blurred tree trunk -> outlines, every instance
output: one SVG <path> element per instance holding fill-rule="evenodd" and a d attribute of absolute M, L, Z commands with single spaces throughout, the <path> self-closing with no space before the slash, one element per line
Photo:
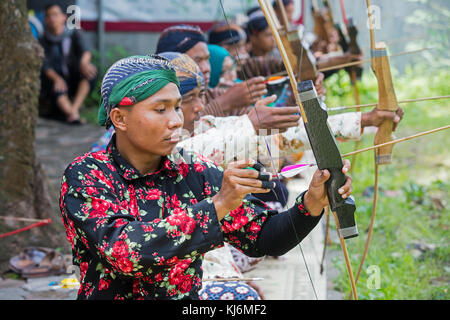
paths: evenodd
<path fill-rule="evenodd" d="M 35 155 L 34 143 L 35 139 L 35 128 L 38 111 L 38 101 L 40 86 L 39 76 L 43 57 L 43 51 L 37 40 L 33 37 L 29 25 L 27 15 L 26 0 L 0 0 L 0 147 L 0 216 L 22 217 L 40 219 L 51 218 L 53 222 L 49 225 L 32 229 L 27 231 L 0 239 L 0 270 L 4 271 L 12 255 L 27 246 L 35 245 L 52 246 L 52 244 L 61 245 L 61 226 L 58 226 L 59 218 L 52 209 L 45 173 Z M 0 234 L 5 233 L 26 226 L 32 223 L 0 219 Z"/>

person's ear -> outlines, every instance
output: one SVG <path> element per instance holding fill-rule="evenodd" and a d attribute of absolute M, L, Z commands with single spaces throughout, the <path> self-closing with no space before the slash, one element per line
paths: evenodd
<path fill-rule="evenodd" d="M 111 121 L 115 128 L 115 130 L 127 131 L 127 118 L 128 114 L 127 110 L 124 109 L 126 108 L 113 108 L 110 113 L 110 117 Z"/>

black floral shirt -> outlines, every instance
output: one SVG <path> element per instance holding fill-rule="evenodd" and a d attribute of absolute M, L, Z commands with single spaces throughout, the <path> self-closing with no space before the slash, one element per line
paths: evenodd
<path fill-rule="evenodd" d="M 222 245 L 226 241 L 250 256 L 279 255 L 291 249 L 313 229 L 321 217 L 313 217 L 305 210 L 301 194 L 292 208 L 280 214 L 270 210 L 266 204 L 249 194 L 240 206 L 219 222 L 211 197 L 220 190 L 223 169 L 201 155 L 180 150 L 175 154 L 163 158 L 159 171 L 143 176 L 120 155 L 115 146 L 115 135 L 104 152 L 88 153 L 75 159 L 67 168 L 62 179 L 60 208 L 68 239 L 72 246 L 74 264 L 80 266 L 81 278 L 78 299 L 197 299 L 201 283 L 203 254 Z M 292 223 L 296 225 L 297 235 L 293 232 Z"/>

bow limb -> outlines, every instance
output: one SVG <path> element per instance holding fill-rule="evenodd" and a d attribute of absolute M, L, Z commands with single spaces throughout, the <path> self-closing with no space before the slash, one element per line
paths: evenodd
<path fill-rule="evenodd" d="M 270 9 L 272 7 L 264 0 L 258 0 L 258 1 L 272 32 L 279 50 L 289 77 L 293 94 L 298 105 L 318 167 L 322 170 L 327 168 L 332 173 L 327 185 L 327 192 L 331 210 L 335 216 L 337 222 L 338 232 L 341 242 L 341 246 L 345 257 L 347 269 L 349 275 L 353 297 L 357 300 L 356 286 L 344 239 L 356 236 L 358 235 L 354 217 L 355 204 L 352 198 L 343 199 L 336 191 L 345 181 L 345 175 L 342 174 L 342 159 L 334 137 L 331 133 L 326 121 L 328 115 L 323 108 L 318 98 L 311 80 L 297 83 L 293 69 L 281 37 L 278 31 L 274 16 Z M 303 75 L 299 73 L 300 78 Z"/>
<path fill-rule="evenodd" d="M 376 76 L 378 84 L 379 103 L 377 109 L 382 110 L 396 112 L 398 109 L 398 104 L 392 80 L 391 72 L 386 47 L 384 43 L 378 43 L 372 51 L 372 68 Z M 385 120 L 379 127 L 375 137 L 374 143 L 379 144 L 393 140 L 392 134 L 394 125 L 393 120 Z M 380 165 L 389 164 L 392 162 L 392 146 L 388 146 L 384 148 L 377 149 L 375 156 L 375 162 Z"/>

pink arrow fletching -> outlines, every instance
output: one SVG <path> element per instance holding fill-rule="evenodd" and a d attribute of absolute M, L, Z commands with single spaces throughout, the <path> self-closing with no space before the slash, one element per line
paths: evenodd
<path fill-rule="evenodd" d="M 315 164 L 296 164 L 294 165 L 290 165 L 283 168 L 279 174 L 286 178 L 289 178 L 294 176 L 300 172 L 310 167 L 315 166 Z"/>

